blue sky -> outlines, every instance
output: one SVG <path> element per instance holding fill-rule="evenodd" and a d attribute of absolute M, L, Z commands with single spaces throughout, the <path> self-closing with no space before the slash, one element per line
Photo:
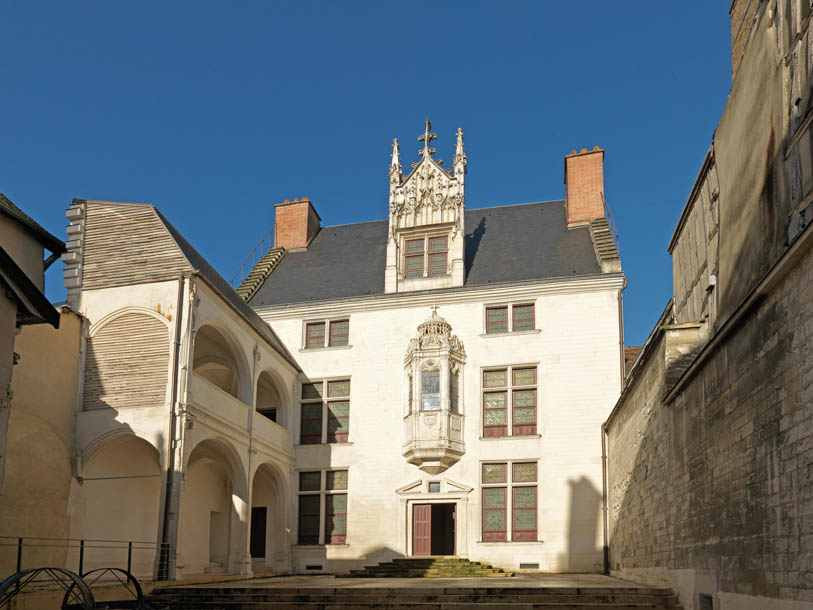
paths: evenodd
<path fill-rule="evenodd" d="M 273 203 L 309 195 L 327 226 L 387 217 L 387 169 L 393 136 L 399 138 L 404 165 L 415 160 L 425 115 L 432 119 L 437 155 L 450 163 L 457 126 L 463 127 L 468 157 L 467 206 L 471 208 L 563 198 L 563 157 L 571 150 L 598 145 L 605 149 L 605 192 L 620 234 L 622 262 L 630 284 L 624 293 L 626 344 L 641 344 L 671 295 L 671 269 L 666 247 L 725 104 L 730 82 L 728 3 L 691 0 L 675 3 L 645 1 L 525 2 L 142 2 L 4 2 L 0 103 L 0 190 L 57 236 L 64 236 L 64 211 L 73 197 L 154 203 L 227 279 L 273 223 Z M 64 298 L 60 265 L 48 271 L 47 292 L 52 301 Z"/>

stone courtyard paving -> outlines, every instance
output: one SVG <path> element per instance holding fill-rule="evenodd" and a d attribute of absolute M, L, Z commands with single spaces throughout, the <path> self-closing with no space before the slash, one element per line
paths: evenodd
<path fill-rule="evenodd" d="M 330 575 L 312 575 L 265 577 L 219 583 L 199 583 L 184 585 L 183 582 L 171 583 L 172 588 L 184 587 L 211 588 L 216 586 L 242 588 L 316 588 L 320 589 L 337 588 L 413 588 L 417 589 L 486 588 L 612 588 L 647 587 L 647 585 L 599 574 L 529 574 L 525 573 L 508 578 L 340 578 Z"/>

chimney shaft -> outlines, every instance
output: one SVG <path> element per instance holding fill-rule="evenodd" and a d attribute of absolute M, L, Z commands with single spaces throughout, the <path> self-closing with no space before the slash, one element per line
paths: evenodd
<path fill-rule="evenodd" d="M 274 247 L 283 247 L 290 250 L 307 248 L 310 242 L 319 230 L 321 219 L 310 201 L 306 196 L 301 199 L 296 198 L 292 201 L 287 200 L 275 205 L 275 224 Z"/>
<path fill-rule="evenodd" d="M 566 210 L 568 227 L 583 225 L 594 219 L 604 217 L 604 198 L 603 165 L 604 151 L 596 146 L 591 152 L 584 148 L 580 152 L 572 151 L 565 159 Z"/>

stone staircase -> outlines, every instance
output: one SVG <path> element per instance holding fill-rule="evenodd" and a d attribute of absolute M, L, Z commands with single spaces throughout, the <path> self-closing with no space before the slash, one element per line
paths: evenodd
<path fill-rule="evenodd" d="M 246 301 L 250 300 L 268 276 L 284 256 L 286 249 L 282 247 L 270 248 L 267 253 L 261 258 L 235 291 Z"/>
<path fill-rule="evenodd" d="M 154 608 L 167 608 L 171 610 L 441 610 L 466 610 L 474 607 L 495 610 L 682 610 L 677 597 L 670 589 L 638 587 L 476 587 L 472 588 L 456 587 L 429 588 L 420 586 L 415 587 L 365 588 L 359 587 L 173 587 L 156 589 L 148 599 Z"/>
<path fill-rule="evenodd" d="M 509 572 L 505 572 L 503 569 L 457 557 L 429 557 L 423 558 L 410 557 L 406 558 L 397 558 L 389 562 L 384 562 L 374 566 L 367 566 L 363 569 L 350 570 L 349 574 L 342 574 L 337 577 L 364 578 L 388 577 L 393 578 L 435 578 L 488 577 L 502 578 L 514 576 Z"/>

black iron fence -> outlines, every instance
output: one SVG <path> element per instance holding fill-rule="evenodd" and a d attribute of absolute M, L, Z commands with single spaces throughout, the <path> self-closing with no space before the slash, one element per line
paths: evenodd
<path fill-rule="evenodd" d="M 0 536 L 0 580 L 17 572 L 30 568 L 38 568 L 44 566 L 63 568 L 74 571 L 81 575 L 90 570 L 101 568 L 119 568 L 136 575 L 141 579 L 151 580 L 157 576 L 167 574 L 169 554 L 166 546 L 153 541 L 27 537 Z"/>

